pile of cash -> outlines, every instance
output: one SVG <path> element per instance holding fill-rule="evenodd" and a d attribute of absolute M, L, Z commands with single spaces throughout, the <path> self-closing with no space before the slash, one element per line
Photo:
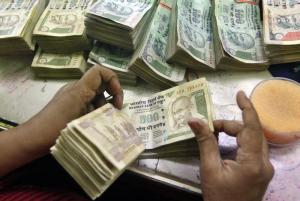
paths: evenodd
<path fill-rule="evenodd" d="M 131 85 L 136 85 L 137 79 L 137 77 L 133 72 L 129 71 L 129 63 L 132 57 L 133 52 L 129 50 L 106 44 L 98 42 L 95 42 L 92 50 L 89 55 L 88 63 L 93 65 L 98 64 L 110 69 L 115 72 L 118 76 L 119 80 L 122 84 Z"/>
<path fill-rule="evenodd" d="M 263 39 L 263 34 L 259 6 L 255 4 L 245 3 L 236 3 L 235 0 L 214 0 L 213 3 L 214 11 L 213 22 L 216 65 L 216 69 L 233 70 L 261 70 L 266 69 L 269 65 L 268 60 L 265 54 Z"/>
<path fill-rule="evenodd" d="M 300 61 L 300 5 L 299 1 L 271 0 L 263 0 L 264 26 L 264 41 L 268 51 L 268 55 L 270 59 L 271 63 L 275 64 L 282 63 L 286 63 L 291 62 Z"/>
<path fill-rule="evenodd" d="M 192 69 L 201 70 L 211 70 L 215 69 L 214 47 L 213 43 L 212 22 L 212 6 L 210 0 L 177 0 L 176 6 L 173 6 L 172 10 L 172 14 L 170 26 L 170 31 L 167 52 L 168 62 L 173 63 L 177 63 Z"/>
<path fill-rule="evenodd" d="M 81 52 L 70 54 L 58 54 L 46 53 L 44 52 L 39 48 L 34 58 L 31 68 L 37 77 L 46 78 L 80 78 L 86 70 L 87 68 L 87 64 L 84 57 L 83 53 Z"/>
<path fill-rule="evenodd" d="M 134 161 L 145 148 L 134 127 L 128 119 L 127 115 L 116 109 L 110 104 L 106 104 L 106 105 L 80 118 L 69 123 L 65 129 L 61 131 L 61 136 L 57 139 L 56 143 L 51 149 L 51 153 L 55 158 L 63 167 L 78 183 L 89 196 L 93 199 L 95 199 L 101 195 L 118 177 L 125 169 L 129 165 Z"/>
<path fill-rule="evenodd" d="M 146 151 L 140 156 L 143 158 L 179 156 L 182 156 L 197 152 L 197 147 L 195 143 L 194 135 L 189 127 L 187 122 L 191 118 L 197 118 L 207 122 L 211 130 L 213 131 L 213 118 L 214 120 L 213 106 L 207 82 L 204 78 L 201 78 L 167 90 L 160 92 L 149 97 L 142 97 L 125 103 L 122 111 L 126 113 L 129 117 L 129 119 L 135 126 L 139 136 L 141 137 L 145 145 Z"/>
<path fill-rule="evenodd" d="M 145 32 L 145 27 L 147 27 L 152 17 L 152 13 L 154 13 L 157 4 L 157 0 L 120 1 L 102 0 L 97 0 L 93 5 L 87 12 L 86 15 L 85 24 L 87 28 L 88 35 L 97 40 L 113 45 L 127 49 L 136 49 L 137 44 L 139 44 Z"/>
<path fill-rule="evenodd" d="M 0 5 L 0 55 L 10 55 L 25 54 L 29 54 L 33 52 L 35 48 L 35 43 L 32 39 L 32 32 L 36 24 L 46 5 L 45 4 L 46 1 L 36 0 L 29 0 L 15 1 L 1 0 Z"/>
<path fill-rule="evenodd" d="M 89 49 L 90 43 L 87 38 L 84 23 L 84 14 L 85 10 L 91 6 L 93 0 L 76 0 L 72 1 L 50 0 L 49 4 L 43 13 L 36 26 L 33 33 L 34 37 L 39 45 L 44 51 L 54 53 L 70 53 Z"/>
<path fill-rule="evenodd" d="M 149 30 L 145 31 L 146 35 L 142 43 L 139 44 L 138 49 L 134 53 L 132 60 L 131 60 L 129 69 L 135 73 L 138 76 L 148 82 L 156 85 L 162 88 L 168 88 L 176 85 L 184 79 L 185 72 L 185 68 L 174 65 L 166 64 L 166 51 L 168 38 L 170 31 L 169 27 L 171 18 L 171 9 L 174 4 L 174 0 L 161 0 L 156 11 Z"/>

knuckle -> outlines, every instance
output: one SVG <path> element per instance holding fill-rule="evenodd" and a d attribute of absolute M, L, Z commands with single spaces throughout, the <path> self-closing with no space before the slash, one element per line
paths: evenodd
<path fill-rule="evenodd" d="M 275 170 L 271 162 L 268 161 L 265 168 L 266 174 L 268 179 L 271 180 L 273 178 L 275 171 Z"/>
<path fill-rule="evenodd" d="M 264 171 L 263 166 L 259 165 L 256 165 L 252 166 L 249 170 L 249 172 L 248 172 L 250 176 L 255 177 L 259 177 L 263 175 L 264 175 Z"/>

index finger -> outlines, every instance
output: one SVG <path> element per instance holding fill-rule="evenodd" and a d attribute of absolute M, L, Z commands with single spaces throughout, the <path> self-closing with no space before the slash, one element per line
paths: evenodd
<path fill-rule="evenodd" d="M 102 86 L 106 87 L 105 89 L 109 94 L 113 96 L 113 98 L 112 102 L 115 107 L 119 109 L 122 109 L 123 103 L 123 91 L 122 89 L 119 81 L 116 74 L 112 71 L 109 69 L 105 68 L 101 68 L 100 72 L 104 85 Z"/>
<path fill-rule="evenodd" d="M 237 137 L 237 141 L 239 145 L 242 152 L 247 155 L 251 156 L 254 154 L 262 154 L 264 148 L 265 150 L 266 148 L 263 144 L 263 133 L 258 116 L 252 104 L 245 94 L 245 93 L 240 91 L 237 95 L 237 102 L 239 107 L 242 111 L 243 120 L 244 122 L 244 126 L 243 131 L 239 133 Z"/>
<path fill-rule="evenodd" d="M 112 71 L 109 69 L 99 66 L 101 65 L 96 65 L 89 70 L 79 81 L 79 83 L 83 83 L 83 85 L 87 86 L 89 89 L 97 93 L 102 93 L 106 90 L 109 94 L 113 96 L 113 103 L 116 108 L 121 109 L 123 104 L 123 91 L 120 84 L 116 74 Z"/>

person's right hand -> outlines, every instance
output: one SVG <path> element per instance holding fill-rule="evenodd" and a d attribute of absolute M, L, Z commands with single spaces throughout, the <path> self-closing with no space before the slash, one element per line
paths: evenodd
<path fill-rule="evenodd" d="M 243 117 L 244 125 L 236 121 L 232 121 L 220 120 L 214 121 L 214 127 L 216 132 L 224 132 L 232 136 L 236 136 L 238 147 L 236 160 L 222 160 L 220 154 L 216 137 L 209 129 L 207 124 L 197 119 L 190 119 L 189 124 L 195 135 L 199 146 L 200 156 L 200 169 L 201 187 L 203 194 L 204 201 L 261 201 L 268 185 L 274 173 L 273 167 L 269 160 L 268 148 L 257 114 L 250 101 L 242 91 L 237 94 L 237 102 L 243 113 Z"/>

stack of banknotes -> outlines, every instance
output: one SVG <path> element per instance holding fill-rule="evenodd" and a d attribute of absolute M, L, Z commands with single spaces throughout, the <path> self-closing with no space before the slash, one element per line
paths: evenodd
<path fill-rule="evenodd" d="M 264 38 L 265 44 L 267 48 L 267 52 L 272 64 L 284 63 L 300 61 L 300 1 L 271 0 L 263 0 L 264 26 Z"/>
<path fill-rule="evenodd" d="M 50 0 L 48 5 L 38 22 L 34 30 L 33 34 L 35 39 L 44 52 L 45 51 L 49 53 L 72 53 L 77 51 L 81 51 L 89 49 L 89 41 L 87 38 L 84 23 L 84 13 L 87 8 L 93 3 L 93 0 L 78 0 L 72 1 Z"/>
<path fill-rule="evenodd" d="M 166 62 L 166 51 L 168 38 L 170 31 L 169 27 L 171 18 L 171 8 L 175 5 L 173 0 L 161 0 L 157 8 L 151 23 L 150 25 L 150 29 L 146 31 L 145 37 L 142 43 L 140 43 L 131 60 L 129 70 L 133 71 L 136 75 L 148 82 L 156 85 L 162 88 L 169 88 L 176 85 L 184 79 L 186 68 L 176 65 L 171 65 Z"/>
<path fill-rule="evenodd" d="M 264 70 L 269 66 L 268 59 L 265 53 L 263 39 L 263 32 L 260 14 L 259 5 L 252 3 L 238 3 L 234 0 L 214 0 L 213 3 L 214 10 L 213 23 L 213 30 L 215 50 L 216 65 L 218 69 L 231 70 Z"/>
<path fill-rule="evenodd" d="M 122 173 L 139 155 L 144 150 L 144 146 L 134 127 L 126 114 L 116 109 L 110 104 L 106 104 L 106 105 L 80 118 L 69 123 L 65 129 L 61 131 L 61 136 L 57 139 L 56 143 L 51 149 L 51 153 L 55 158 L 63 167 L 77 182 L 90 197 L 91 199 L 95 199 L 101 195 Z"/>
<path fill-rule="evenodd" d="M 83 52 L 78 52 L 71 54 L 60 54 L 46 53 L 41 50 L 42 49 L 38 49 L 36 53 L 33 61 L 31 67 L 32 71 L 34 72 L 36 76 L 43 78 L 79 78 L 83 75 L 87 68 L 87 65 Z"/>
<path fill-rule="evenodd" d="M 215 70 L 215 62 L 213 38 L 212 25 L 212 6 L 210 0 L 177 0 L 176 5 L 173 6 L 171 18 L 169 40 L 168 38 L 167 54 L 168 62 L 172 63 L 176 63 L 187 67 L 192 69 L 199 70 Z"/>
<path fill-rule="evenodd" d="M 194 135 L 188 125 L 188 120 L 191 118 L 195 118 L 200 119 L 208 123 L 209 127 L 213 132 L 213 123 L 214 115 L 212 102 L 207 81 L 203 78 L 201 78 L 158 93 L 148 97 L 142 97 L 125 103 L 122 111 L 128 115 L 130 120 L 135 126 L 139 136 L 141 137 L 145 145 L 146 150 L 140 157 L 144 158 L 185 156 L 194 153 L 199 153 L 195 142 Z"/>
<path fill-rule="evenodd" d="M 32 33 L 35 26 L 46 5 L 46 1 L 36 0 L 9 1 L 6 0 L 1 0 L 0 3 L 0 55 L 10 55 L 25 54 L 29 54 L 33 52 L 35 48 L 35 43 L 32 39 Z"/>
<path fill-rule="evenodd" d="M 152 15 L 156 8 L 157 0 L 122 1 L 99 0 L 87 11 L 86 15 L 85 24 L 87 28 L 87 32 L 89 36 L 100 41 L 117 46 L 131 50 L 136 49 L 137 45 L 141 42 L 143 35 L 146 34 L 145 29 L 148 25 L 152 18 Z"/>
<path fill-rule="evenodd" d="M 76 0 L 72 1 L 50 0 L 48 5 L 43 13 L 36 26 L 33 33 L 33 37 L 37 42 L 40 48 L 36 53 L 32 66 L 32 69 L 36 75 L 36 76 L 44 78 L 80 78 L 87 68 L 87 65 L 83 51 L 91 48 L 90 40 L 87 37 L 84 22 L 84 12 L 91 6 L 94 1 L 92 0 Z"/>
<path fill-rule="evenodd" d="M 188 125 L 188 120 L 192 118 L 197 118 L 207 122 L 213 132 L 213 111 L 211 98 L 207 82 L 204 77 L 184 84 L 155 94 L 150 97 L 142 97 L 126 102 L 121 111 L 114 108 L 111 104 L 107 104 L 100 108 L 68 124 L 66 128 L 61 131 L 61 135 L 57 140 L 55 145 L 51 149 L 51 153 L 55 158 L 78 183 L 89 196 L 94 199 L 100 196 L 125 169 L 134 160 L 139 156 L 142 158 L 186 156 L 199 153 L 194 135 Z"/>
<path fill-rule="evenodd" d="M 131 85 L 136 85 L 137 81 L 137 77 L 133 72 L 129 71 L 129 63 L 132 57 L 133 52 L 129 50 L 114 46 L 99 42 L 95 42 L 92 50 L 89 55 L 88 63 L 92 65 L 99 64 L 114 71 L 118 76 L 119 79 L 122 84 Z"/>

